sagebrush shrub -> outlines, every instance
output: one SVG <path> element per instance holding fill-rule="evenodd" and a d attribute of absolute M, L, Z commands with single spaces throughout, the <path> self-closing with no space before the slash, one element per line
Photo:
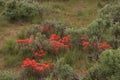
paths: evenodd
<path fill-rule="evenodd" d="M 26 21 L 27 20 L 32 20 L 35 16 L 40 15 L 38 16 L 42 16 L 41 12 L 38 10 L 38 5 L 34 4 L 35 3 L 30 3 L 26 1 L 22 1 L 12 0 L 13 1 L 9 1 L 6 5 L 6 7 L 2 14 L 9 20 L 14 21 L 18 21 L 22 20 Z"/>
<path fill-rule="evenodd" d="M 110 32 L 109 35 L 106 36 L 110 36 L 107 38 L 110 38 L 106 41 L 111 42 L 111 44 L 112 44 L 114 48 L 118 48 L 120 45 L 120 39 L 119 41 L 120 37 L 120 3 L 119 2 L 115 4 L 110 4 L 105 6 L 105 7 L 100 10 L 99 17 L 101 17 L 101 18 L 106 20 L 109 25 L 107 26 L 109 26 L 105 31 L 109 32 L 108 31 Z"/>
<path fill-rule="evenodd" d="M 112 45 L 114 48 L 119 48 L 120 44 L 120 23 L 116 23 L 115 25 L 114 23 L 110 29 L 110 31 L 111 39 L 109 41 Z"/>
<path fill-rule="evenodd" d="M 64 58 L 59 58 L 61 59 L 57 60 L 55 68 L 52 73 L 52 79 L 55 80 L 59 80 L 57 79 L 64 80 L 79 80 L 77 76 L 78 75 L 75 75 L 73 68 L 64 62 Z"/>
<path fill-rule="evenodd" d="M 120 80 L 120 75 L 119 77 L 120 73 L 120 59 L 119 61 L 120 57 L 120 49 L 116 50 L 107 50 L 103 52 L 100 56 L 100 62 L 99 62 L 92 67 L 89 71 L 89 74 L 82 80 Z"/>
<path fill-rule="evenodd" d="M 120 3 L 115 3 L 117 4 L 108 4 L 100 10 L 99 15 L 100 18 L 103 18 L 109 21 L 109 23 L 113 24 L 119 22 L 120 22 Z"/>

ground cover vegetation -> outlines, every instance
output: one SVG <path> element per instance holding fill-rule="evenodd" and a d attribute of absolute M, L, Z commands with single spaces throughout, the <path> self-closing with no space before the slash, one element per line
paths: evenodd
<path fill-rule="evenodd" d="M 120 76 L 120 59 L 119 61 L 120 55 L 120 1 L 118 0 L 113 0 L 112 4 L 111 1 L 107 0 L 103 0 L 102 2 L 98 1 L 97 6 L 102 9 L 100 9 L 96 18 L 88 25 L 81 27 L 73 27 L 79 25 L 77 24 L 73 25 L 72 21 L 67 23 L 67 19 L 64 20 L 64 22 L 60 21 L 56 21 L 59 19 L 62 20 L 61 15 L 57 15 L 61 13 L 61 10 L 66 9 L 59 5 L 64 5 L 61 3 L 77 3 L 72 0 L 51 0 L 53 1 L 47 0 L 46 1 L 40 0 L 9 0 L 6 2 L 2 0 L 0 0 L 0 5 L 1 9 L 5 9 L 1 11 L 1 15 L 5 20 L 9 24 L 14 24 L 17 22 L 21 23 L 24 22 L 28 23 L 33 26 L 33 27 L 26 25 L 29 27 L 23 29 L 22 31 L 18 33 L 17 38 L 17 39 L 12 40 L 8 40 L 1 49 L 0 51 L 4 57 L 4 61 L 5 63 L 4 67 L 6 67 L 7 71 L 2 71 L 1 69 L 0 75 L 0 79 L 3 80 L 118 80 L 120 79 L 119 74 Z M 82 12 L 77 12 L 80 13 L 76 15 L 80 15 L 86 17 L 93 12 L 88 10 L 88 12 L 84 12 L 87 14 L 85 14 Z M 51 18 L 54 20 L 49 20 L 49 18 L 54 16 L 51 14 L 51 11 L 54 15 L 56 12 L 57 19 Z M 9 68 L 17 68 L 17 69 L 19 73 L 15 73 L 14 70 L 10 72 Z M 55 9 L 56 10 L 52 11 L 52 7 L 44 5 L 49 2 Z M 46 17 L 49 13 L 51 15 L 47 17 Z M 91 0 L 92 3 L 95 0 Z M 88 20 L 84 18 L 83 20 Z M 71 14 L 67 14 L 65 15 L 69 15 Z M 48 20 L 44 19 L 47 18 Z M 31 24 L 34 23 L 34 25 Z M 56 3 L 58 4 L 53 4 Z M 74 5 L 69 5 L 72 6 Z"/>

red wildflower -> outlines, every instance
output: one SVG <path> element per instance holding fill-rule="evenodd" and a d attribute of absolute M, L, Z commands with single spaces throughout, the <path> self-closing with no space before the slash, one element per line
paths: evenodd
<path fill-rule="evenodd" d="M 38 67 L 35 67 L 36 70 L 40 72 L 44 72 L 44 68 L 42 67 L 36 66 Z"/>
<path fill-rule="evenodd" d="M 45 53 L 39 54 L 40 53 L 35 53 L 34 56 L 43 57 L 46 55 Z"/>
<path fill-rule="evenodd" d="M 28 58 L 26 58 L 23 62 L 22 68 L 23 67 L 27 67 L 31 68 L 40 72 L 44 72 L 44 70 L 47 70 L 45 69 L 50 70 L 48 69 L 53 68 L 53 63 L 39 63 L 34 60 L 35 59 L 31 60 Z"/>
<path fill-rule="evenodd" d="M 67 48 L 73 44 L 70 43 L 70 39 L 71 37 L 70 36 L 66 36 L 62 38 L 59 38 L 61 37 L 55 34 L 52 34 L 50 37 L 50 43 L 52 47 L 55 51 L 57 51 L 61 48 Z"/>
<path fill-rule="evenodd" d="M 22 68 L 23 67 L 28 67 L 34 64 L 35 63 L 37 62 L 35 60 L 31 60 L 28 58 L 26 58 L 23 62 Z"/>
<path fill-rule="evenodd" d="M 41 48 L 40 53 L 47 53 L 42 49 Z"/>
<path fill-rule="evenodd" d="M 28 44 L 32 42 L 33 36 L 32 34 L 30 37 L 30 38 L 17 40 L 17 43 L 21 43 Z"/>
<path fill-rule="evenodd" d="M 50 66 L 49 64 L 45 64 L 44 66 L 47 70 L 48 68 L 49 70 Z"/>
<path fill-rule="evenodd" d="M 103 49 L 101 50 L 108 49 L 112 49 L 112 46 L 105 42 L 103 42 L 99 44 L 99 49 Z"/>
<path fill-rule="evenodd" d="M 57 34 L 52 34 L 50 37 L 50 41 L 56 40 L 54 41 L 56 41 L 60 40 L 60 36 L 56 35 Z"/>
<path fill-rule="evenodd" d="M 23 40 L 17 40 L 17 43 L 23 43 L 25 41 Z"/>
<path fill-rule="evenodd" d="M 83 49 L 86 49 L 91 45 L 90 42 L 86 41 L 83 41 L 82 44 Z"/>
<path fill-rule="evenodd" d="M 80 39 L 80 41 L 83 41 L 87 39 L 89 37 L 85 36 L 82 36 Z"/>

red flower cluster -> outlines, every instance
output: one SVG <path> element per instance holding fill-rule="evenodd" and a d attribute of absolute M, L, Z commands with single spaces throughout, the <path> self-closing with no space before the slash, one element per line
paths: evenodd
<path fill-rule="evenodd" d="M 45 52 L 42 48 L 39 52 L 35 52 L 34 56 L 43 57 L 45 56 L 47 52 Z"/>
<path fill-rule="evenodd" d="M 103 42 L 99 44 L 99 49 L 101 50 L 108 49 L 112 49 L 112 46 L 109 44 L 105 42 Z"/>
<path fill-rule="evenodd" d="M 80 39 L 80 41 L 84 41 L 89 37 L 85 36 L 82 36 Z"/>
<path fill-rule="evenodd" d="M 70 39 L 71 37 L 70 36 L 66 36 L 62 38 L 59 38 L 61 37 L 55 34 L 53 34 L 51 35 L 49 41 L 50 39 L 50 43 L 52 47 L 55 51 L 57 51 L 61 48 L 67 48 L 73 44 L 70 43 Z"/>
<path fill-rule="evenodd" d="M 30 60 L 29 58 L 26 58 L 23 63 L 22 67 L 25 68 L 23 67 L 28 67 L 40 72 L 43 72 L 47 70 L 48 71 L 55 66 L 54 64 L 49 62 L 41 63 L 37 62 L 33 59 L 34 60 Z"/>
<path fill-rule="evenodd" d="M 82 44 L 82 46 L 84 50 L 91 46 L 90 42 L 86 41 L 83 41 Z"/>
<path fill-rule="evenodd" d="M 89 38 L 86 36 L 82 36 L 80 39 L 80 41 L 83 43 L 81 44 L 84 50 L 89 48 L 87 47 L 90 47 L 91 45 L 91 43 L 85 39 Z"/>
<path fill-rule="evenodd" d="M 56 35 L 57 34 L 53 34 L 51 35 L 49 40 L 52 41 L 59 41 L 60 40 L 60 36 Z"/>
<path fill-rule="evenodd" d="M 66 36 L 62 38 L 60 42 L 65 44 L 66 45 L 71 46 L 73 44 L 69 43 L 69 42 L 71 38 L 70 36 Z"/>
<path fill-rule="evenodd" d="M 32 34 L 30 37 L 30 38 L 17 40 L 17 43 L 21 43 L 28 44 L 32 42 L 33 36 Z"/>
<path fill-rule="evenodd" d="M 91 47 L 92 46 L 98 48 L 98 50 L 101 50 L 99 51 L 107 49 L 112 49 L 112 46 L 109 44 L 105 42 L 101 42 L 101 43 L 94 42 L 92 43 L 86 40 L 87 38 L 87 36 L 84 36 L 80 38 L 81 43 L 82 41 L 82 46 L 84 50 L 85 50 Z M 98 45 L 97 46 L 97 44 L 98 44 Z"/>

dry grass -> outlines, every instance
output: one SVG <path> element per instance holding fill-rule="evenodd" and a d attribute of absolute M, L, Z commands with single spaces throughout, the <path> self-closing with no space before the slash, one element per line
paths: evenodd
<path fill-rule="evenodd" d="M 67 23 L 73 26 L 78 27 L 85 27 L 95 19 L 97 15 L 97 13 L 99 9 L 98 5 L 97 5 L 99 1 L 95 0 L 88 0 L 90 1 L 86 0 L 80 0 L 74 1 L 76 0 L 71 0 L 71 1 L 63 3 L 64 2 L 58 3 L 60 2 L 53 2 L 55 3 L 51 2 L 47 3 L 43 3 L 43 5 L 47 5 L 51 10 L 50 12 L 49 10 L 48 16 L 47 14 L 44 18 L 49 20 L 49 19 L 61 21 L 65 23 Z M 102 2 L 103 1 L 99 2 L 102 3 Z"/>

